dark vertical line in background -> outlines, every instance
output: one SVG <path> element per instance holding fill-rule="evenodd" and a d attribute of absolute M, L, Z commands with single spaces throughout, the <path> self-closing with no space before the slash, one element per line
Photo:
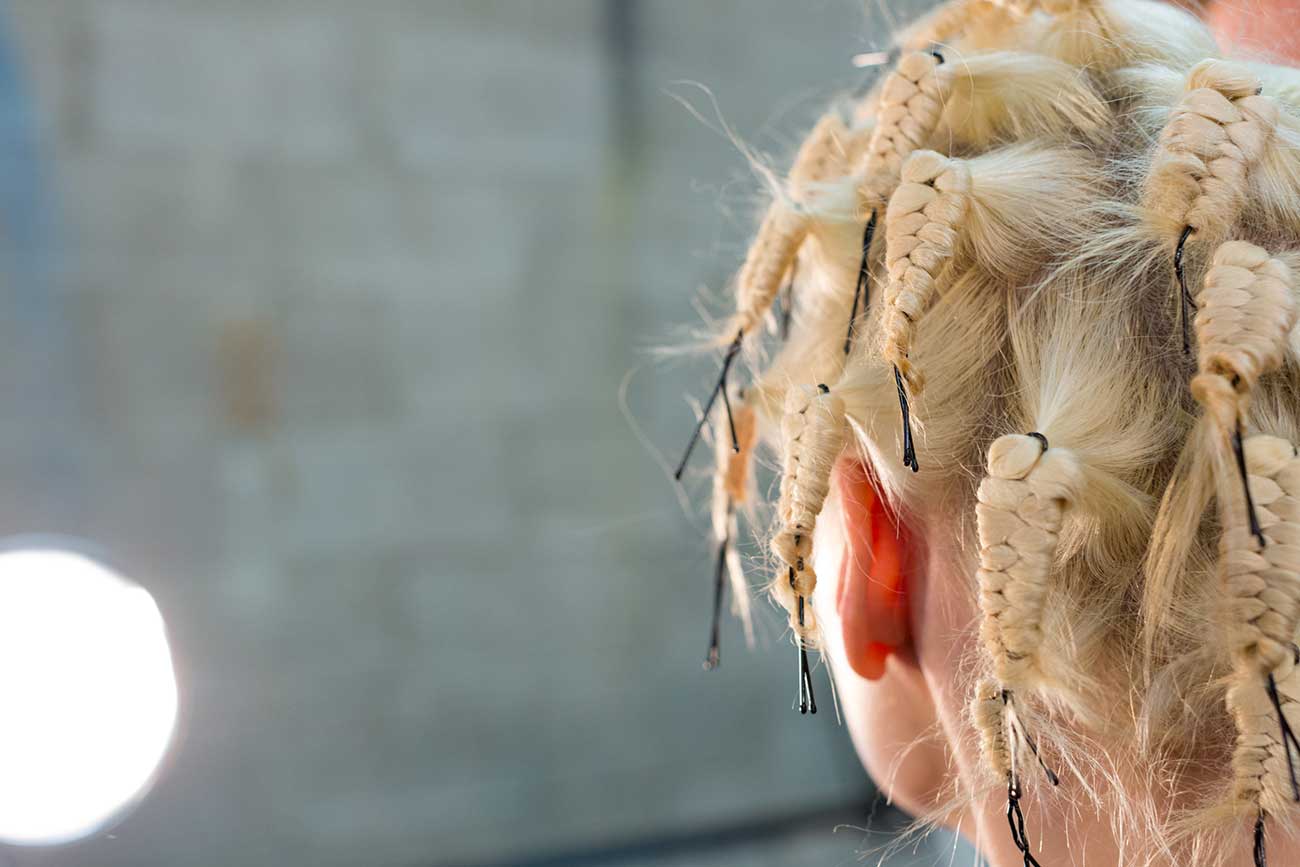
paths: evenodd
<path fill-rule="evenodd" d="M 38 139 L 36 117 L 10 18 L 9 4 L 0 0 L 0 283 L 3 287 L 0 315 L 5 317 L 17 348 L 12 357 L 19 359 L 17 369 L 7 373 L 15 389 L 5 396 L 4 412 L 24 414 L 27 430 L 40 432 L 22 439 L 21 514 L 12 515 L 21 525 L 0 527 L 0 536 L 17 530 L 74 531 L 86 520 L 85 471 L 81 453 L 85 444 L 81 353 L 75 340 L 67 299 L 59 290 L 67 274 Z"/>
<path fill-rule="evenodd" d="M 640 96 L 639 71 L 641 61 L 640 0 L 604 0 L 604 43 L 611 82 L 609 90 L 611 131 L 611 138 L 621 164 L 625 167 L 635 162 L 641 141 L 643 115 Z"/>

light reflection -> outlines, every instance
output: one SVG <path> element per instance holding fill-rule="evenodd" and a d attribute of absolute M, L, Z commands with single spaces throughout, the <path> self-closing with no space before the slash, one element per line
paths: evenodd
<path fill-rule="evenodd" d="M 63 843 L 93 832 L 145 792 L 169 744 L 177 713 L 177 690 L 162 617 L 149 593 L 83 555 L 66 550 L 30 549 L 0 551 L 0 841 L 23 844 Z"/>

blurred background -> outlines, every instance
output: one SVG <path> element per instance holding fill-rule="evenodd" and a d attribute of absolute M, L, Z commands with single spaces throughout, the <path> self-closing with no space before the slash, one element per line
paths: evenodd
<path fill-rule="evenodd" d="M 677 457 L 715 369 L 711 358 L 659 363 L 648 350 L 699 323 L 698 299 L 721 299 L 763 202 L 738 149 L 714 128 L 722 121 L 780 166 L 829 98 L 869 78 L 850 58 L 888 46 L 890 21 L 928 3 L 866 7 L 858 0 L 0 0 L 0 537 L 60 535 L 149 592 L 164 620 L 178 704 L 176 727 L 150 793 L 76 842 L 54 848 L 4 846 L 0 863 L 20 865 L 845 865 L 876 862 L 906 819 L 880 803 L 834 714 L 824 669 L 816 675 L 823 714 L 794 714 L 795 658 L 776 613 L 762 604 L 757 647 L 746 651 L 738 623 L 724 622 L 722 669 L 702 673 L 711 600 L 705 455 L 685 485 L 694 505 L 684 511 L 654 448 Z M 889 856 L 888 865 L 974 864 L 974 856 L 940 835 Z M 120 710 L 125 693 L 109 687 L 88 700 L 63 738 L 77 739 Z M 55 736 L 29 732 L 10 751 L 64 750 Z M 58 605 L 82 598 L 36 570 Z M 116 624 L 108 607 L 86 602 L 87 622 Z M 11 703 L 26 700 L 14 682 L 0 682 Z"/>

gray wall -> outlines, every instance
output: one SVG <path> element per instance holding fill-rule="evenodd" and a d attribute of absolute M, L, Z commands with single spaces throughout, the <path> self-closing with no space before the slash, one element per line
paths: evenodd
<path fill-rule="evenodd" d="M 808 720 L 791 712 L 795 659 L 775 613 L 763 605 L 760 647 L 745 653 L 736 623 L 726 623 L 723 670 L 702 674 L 711 570 L 702 514 L 683 514 L 665 475 L 619 413 L 618 385 L 635 367 L 628 403 L 652 443 L 675 455 L 694 420 L 684 397 L 707 386 L 712 361 L 651 366 L 645 349 L 692 322 L 697 289 L 722 290 L 756 214 L 756 186 L 734 148 L 666 95 L 680 92 L 712 116 L 706 97 L 678 80 L 708 84 L 729 124 L 760 148 L 782 158 L 829 95 L 858 81 L 848 57 L 882 42 L 853 0 L 643 0 L 637 4 L 586 0 L 318 0 L 9 0 L 7 26 L 33 100 L 41 185 L 52 219 L 30 268 L 1 303 L 0 533 L 59 530 L 93 538 L 155 595 L 170 625 L 184 704 L 182 737 L 152 797 L 117 829 L 62 852 L 13 854 L 18 863 L 73 865 L 404 864 L 493 863 L 662 839 L 825 809 L 779 840 L 664 853 L 650 844 L 635 863 L 847 864 L 881 839 L 832 827 L 835 816 L 865 826 L 871 791 L 832 712 Z M 703 466 L 689 489 L 704 493 Z"/>

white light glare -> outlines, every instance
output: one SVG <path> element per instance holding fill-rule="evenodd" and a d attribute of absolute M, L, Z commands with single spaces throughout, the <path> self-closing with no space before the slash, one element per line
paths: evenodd
<path fill-rule="evenodd" d="M 0 841 L 23 844 L 65 843 L 93 832 L 145 792 L 169 744 L 177 713 L 177 691 L 162 616 L 148 592 L 80 554 L 54 548 L 0 551 Z"/>
<path fill-rule="evenodd" d="M 858 68 L 864 68 L 882 65 L 888 63 L 890 58 L 889 52 L 885 51 L 874 51 L 876 52 L 861 53 L 854 55 L 851 59 L 852 65 Z"/>

